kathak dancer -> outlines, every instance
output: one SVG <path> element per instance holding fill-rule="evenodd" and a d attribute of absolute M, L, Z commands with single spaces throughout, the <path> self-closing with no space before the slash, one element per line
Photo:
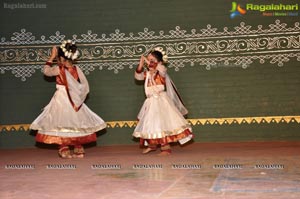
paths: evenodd
<path fill-rule="evenodd" d="M 37 130 L 36 141 L 48 144 L 59 144 L 59 156 L 63 158 L 80 158 L 84 157 L 84 151 L 83 144 L 97 141 L 96 132 L 105 128 L 106 124 L 100 117 L 89 109 L 84 103 L 85 98 L 89 92 L 89 85 L 87 80 L 81 69 L 73 64 L 79 54 L 77 47 L 70 39 L 62 43 L 60 47 L 53 46 L 50 57 L 46 63 L 43 71 L 46 76 L 56 76 L 56 91 L 49 104 L 45 107 L 43 111 L 33 122 L 30 127 L 32 130 Z M 54 59 L 57 59 L 58 65 L 52 66 Z M 70 149 L 74 149 L 72 153 Z"/>
<path fill-rule="evenodd" d="M 184 117 L 188 112 L 183 104 L 175 86 L 167 73 L 167 69 L 164 64 L 167 62 L 167 56 L 161 47 L 157 47 L 148 54 L 147 57 L 141 56 L 139 64 L 135 72 L 135 78 L 138 80 L 144 80 L 144 86 L 146 97 L 147 97 L 138 115 L 138 123 L 133 134 L 134 137 L 140 138 L 140 144 L 145 147 L 142 153 L 145 154 L 157 150 L 158 146 L 160 146 L 161 153 L 158 155 L 170 155 L 171 153 L 170 143 L 178 141 L 181 145 L 191 140 L 193 136 L 191 127 Z M 143 69 L 145 65 L 146 70 Z"/>

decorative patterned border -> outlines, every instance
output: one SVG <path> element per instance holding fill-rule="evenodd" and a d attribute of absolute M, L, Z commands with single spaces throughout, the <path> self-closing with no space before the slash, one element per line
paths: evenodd
<path fill-rule="evenodd" d="M 231 30 L 227 27 L 220 31 L 209 24 L 204 28 L 198 30 L 192 29 L 189 31 L 181 29 L 178 25 L 174 30 L 166 32 L 162 31 L 156 32 L 145 28 L 143 32 L 125 34 L 117 30 L 109 35 L 103 34 L 100 37 L 88 29 L 87 34 L 73 35 L 73 40 L 79 44 L 80 48 L 80 60 L 77 65 L 82 68 L 87 75 L 97 69 L 102 70 L 106 69 L 112 71 L 116 74 L 121 70 L 127 68 L 132 69 L 137 65 L 140 56 L 147 53 L 153 48 L 159 46 L 163 48 L 167 53 L 170 59 L 170 63 L 168 67 L 178 71 L 187 65 L 194 66 L 204 66 L 208 70 L 218 67 L 241 67 L 245 69 L 254 63 L 263 64 L 267 62 L 281 67 L 282 66 L 293 59 L 300 61 L 300 27 L 299 22 L 294 23 L 294 27 L 288 27 L 287 23 L 282 23 L 277 19 L 273 24 L 269 24 L 265 29 L 261 24 L 255 28 L 242 22 Z M 4 75 L 6 71 L 10 71 L 16 77 L 24 81 L 38 70 L 42 70 L 45 61 L 49 55 L 51 46 L 58 44 L 67 37 L 58 31 L 49 37 L 43 35 L 39 38 L 22 28 L 20 32 L 14 32 L 10 40 L 2 37 L 0 44 L 0 73 Z"/>
<path fill-rule="evenodd" d="M 264 116 L 262 117 L 249 117 L 227 118 L 219 118 L 187 119 L 187 121 L 193 126 L 218 125 L 231 125 L 252 124 L 269 124 L 276 123 L 274 124 L 285 123 L 293 123 L 300 124 L 300 116 Z M 25 131 L 29 131 L 30 124 L 12 124 L 10 125 L 0 125 L 0 131 L 2 132 Z M 107 123 L 107 128 L 127 128 L 125 127 L 131 128 L 135 127 L 137 125 L 137 121 L 110 121 L 105 123 Z"/>
<path fill-rule="evenodd" d="M 241 21 L 240 26 L 235 26 L 233 31 L 230 31 L 227 26 L 223 28 L 223 31 L 218 32 L 217 28 L 213 28 L 209 23 L 206 28 L 202 29 L 198 33 L 196 29 L 192 29 L 188 34 L 186 30 L 182 30 L 178 25 L 175 29 L 168 32 L 170 34 L 165 34 L 164 31 L 159 31 L 157 35 L 155 31 L 154 32 L 145 27 L 143 32 L 139 32 L 135 35 L 134 33 L 129 33 L 127 36 L 125 33 L 121 33 L 119 29 L 115 29 L 115 33 L 110 33 L 108 38 L 106 34 L 102 34 L 100 39 L 97 34 L 93 33 L 90 29 L 86 34 L 81 34 L 81 39 L 77 34 L 73 35 L 73 40 L 79 43 L 109 42 L 152 40 L 180 39 L 201 38 L 207 38 L 225 36 L 230 36 L 234 37 L 244 35 L 244 37 L 251 35 L 263 34 L 268 35 L 272 33 L 296 32 L 300 32 L 300 23 L 296 22 L 293 27 L 287 27 L 287 24 L 279 22 L 281 20 L 276 20 L 274 24 L 270 24 L 268 29 L 264 29 L 262 25 L 258 25 L 256 29 L 252 29 L 252 26 L 244 24 L 246 23 Z M 58 31 L 47 39 L 45 35 L 41 36 L 40 40 L 36 40 L 36 38 L 31 32 L 27 32 L 23 28 L 20 33 L 15 32 L 11 38 L 11 41 L 7 41 L 7 39 L 3 37 L 1 39 L 0 45 L 19 45 L 42 44 L 55 44 L 60 43 L 64 40 L 66 36 L 62 34 Z"/>

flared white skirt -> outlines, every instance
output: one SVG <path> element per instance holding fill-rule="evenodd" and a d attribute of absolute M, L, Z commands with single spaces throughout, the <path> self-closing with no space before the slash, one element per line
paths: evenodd
<path fill-rule="evenodd" d="M 66 91 L 65 86 L 57 85 L 57 89 L 49 104 L 45 107 L 43 111 L 33 122 L 30 127 L 31 129 L 36 130 L 41 134 L 64 137 L 77 137 L 86 136 L 94 133 L 105 128 L 107 124 L 99 116 L 89 109 L 87 105 L 83 104 L 77 113 L 74 109 L 71 104 Z"/>
<path fill-rule="evenodd" d="M 139 121 L 134 131 L 133 136 L 144 139 L 157 139 L 164 138 L 170 136 L 174 136 L 178 135 L 187 130 L 190 132 L 192 132 L 191 126 L 189 124 L 176 107 L 168 96 L 164 90 L 156 95 L 152 95 L 147 98 L 144 103 L 138 115 Z M 192 135 L 190 135 L 188 140 L 192 138 Z"/>

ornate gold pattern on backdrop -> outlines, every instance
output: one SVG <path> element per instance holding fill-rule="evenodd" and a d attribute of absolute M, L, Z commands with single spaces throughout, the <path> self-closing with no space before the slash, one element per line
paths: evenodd
<path fill-rule="evenodd" d="M 87 34 L 73 35 L 73 40 L 80 45 L 80 60 L 77 65 L 82 68 L 86 75 L 96 70 L 111 70 L 116 74 L 121 70 L 127 68 L 132 69 L 137 65 L 140 56 L 148 52 L 153 48 L 158 46 L 162 47 L 166 51 L 170 58 L 170 63 L 169 67 L 177 71 L 186 66 L 203 66 L 208 70 L 217 67 L 239 67 L 246 68 L 255 63 L 263 64 L 268 63 L 281 66 L 293 59 L 300 61 L 300 29 L 299 22 L 296 22 L 293 27 L 288 27 L 288 25 L 277 20 L 267 27 L 259 26 L 253 27 L 243 22 L 231 30 L 227 26 L 220 31 L 209 24 L 205 28 L 199 29 L 183 30 L 178 26 L 166 33 L 163 31 L 156 32 L 145 28 L 143 32 L 125 34 L 118 30 L 108 35 L 105 34 L 99 35 L 89 30 Z M 41 70 L 45 61 L 50 53 L 50 46 L 57 45 L 67 37 L 58 31 L 55 34 L 48 37 L 44 36 L 38 38 L 23 28 L 20 32 L 15 32 L 9 41 L 2 36 L 0 46 L 0 73 L 3 74 L 8 70 L 16 77 L 24 81 L 37 71 Z"/>

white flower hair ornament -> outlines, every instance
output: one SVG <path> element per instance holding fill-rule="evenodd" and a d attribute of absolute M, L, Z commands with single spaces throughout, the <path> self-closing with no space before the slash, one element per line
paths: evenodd
<path fill-rule="evenodd" d="M 162 47 L 158 47 L 154 48 L 154 51 L 157 51 L 161 53 L 162 55 L 162 59 L 164 63 L 167 63 L 168 61 L 168 57 L 166 53 L 163 49 Z"/>
<path fill-rule="evenodd" d="M 68 44 L 73 45 L 75 45 L 75 42 L 73 42 L 70 40 L 67 40 L 63 41 L 60 47 L 62 50 L 65 56 L 66 57 L 72 60 L 73 60 L 77 59 L 79 55 L 79 51 L 77 49 L 73 54 L 70 48 L 69 52 L 66 48 L 67 43 Z"/>

